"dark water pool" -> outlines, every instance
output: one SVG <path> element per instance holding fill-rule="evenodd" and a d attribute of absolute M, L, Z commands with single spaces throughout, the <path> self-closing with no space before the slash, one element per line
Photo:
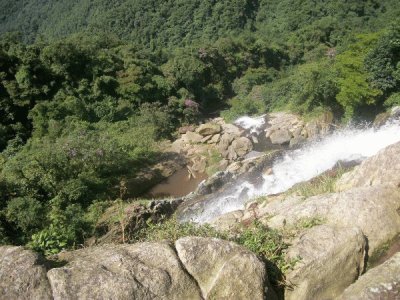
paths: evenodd
<path fill-rule="evenodd" d="M 185 167 L 175 173 L 164 181 L 158 184 L 151 189 L 146 195 L 146 197 L 153 198 L 177 197 L 181 197 L 186 195 L 191 192 L 195 191 L 200 182 L 207 178 L 207 174 L 195 174 L 195 177 L 189 176 L 189 172 Z"/>

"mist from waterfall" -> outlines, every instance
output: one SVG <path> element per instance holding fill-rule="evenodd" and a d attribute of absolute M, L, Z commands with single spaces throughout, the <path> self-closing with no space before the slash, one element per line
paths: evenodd
<path fill-rule="evenodd" d="M 258 196 L 275 194 L 287 191 L 289 188 L 298 183 L 309 180 L 334 167 L 339 161 L 346 162 L 357 160 L 361 160 L 374 155 L 380 150 L 394 143 L 400 141 L 400 121 L 394 121 L 379 128 L 364 128 L 350 127 L 339 129 L 333 133 L 319 140 L 305 145 L 299 149 L 287 151 L 284 156 L 274 162 L 272 166 L 272 170 L 269 175 L 263 174 L 259 174 L 262 178 L 262 185 L 255 186 L 249 182 L 238 182 L 233 192 L 227 194 L 215 199 L 200 213 L 191 218 L 192 221 L 200 223 L 208 222 L 218 216 L 229 212 L 244 208 L 245 203 Z M 249 117 L 242 117 L 239 122 L 244 128 L 258 130 L 261 122 L 260 119 L 253 119 Z"/>

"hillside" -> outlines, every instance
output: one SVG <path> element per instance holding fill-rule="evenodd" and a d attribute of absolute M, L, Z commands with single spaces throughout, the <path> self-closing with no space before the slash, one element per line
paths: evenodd
<path fill-rule="evenodd" d="M 379 1 L 319 1 L 286 0 L 282 1 L 260 0 L 237 0 L 233 1 L 197 0 L 152 0 L 148 1 L 118 0 L 109 1 L 95 0 L 50 1 L 46 0 L 12 1 L 3 0 L 0 4 L 0 32 L 18 31 L 22 33 L 24 40 L 31 42 L 39 37 L 52 40 L 82 31 L 112 33 L 120 38 L 153 48 L 191 45 L 195 41 L 214 41 L 221 37 L 255 32 L 273 42 L 292 44 L 302 43 L 309 48 L 316 42 L 326 43 L 333 46 L 342 41 L 347 32 L 364 32 L 372 29 L 376 30 L 398 14 L 399 9 L 396 1 L 391 0 Z"/>
<path fill-rule="evenodd" d="M 106 1 L 97 0 L 65 1 L 1 1 L 0 8 L 0 68 L 0 243 L 31 244 L 41 251 L 57 251 L 81 243 L 91 234 L 100 215 L 115 200 L 140 196 L 150 180 L 129 195 L 125 192 L 130 179 L 147 178 L 143 172 L 154 167 L 164 158 L 165 144 L 177 137 L 179 128 L 196 124 L 211 116 L 220 115 L 228 122 L 240 116 L 281 110 L 293 112 L 311 119 L 328 113 L 340 122 L 370 118 L 400 103 L 400 42 L 399 7 L 396 1 L 332 1 L 268 0 L 202 1 L 198 0 Z"/>

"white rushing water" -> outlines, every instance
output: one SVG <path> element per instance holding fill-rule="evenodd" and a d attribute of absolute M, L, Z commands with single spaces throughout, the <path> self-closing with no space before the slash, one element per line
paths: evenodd
<path fill-rule="evenodd" d="M 265 115 L 263 115 L 258 117 L 254 117 L 244 116 L 237 119 L 234 122 L 235 125 L 238 125 L 243 128 L 250 131 L 250 133 L 260 133 L 266 122 L 265 117 Z"/>
<path fill-rule="evenodd" d="M 194 216 L 193 221 L 203 223 L 208 221 L 222 214 L 243 208 L 245 203 L 251 199 L 258 196 L 274 194 L 284 192 L 294 185 L 300 182 L 306 181 L 334 167 L 337 162 L 342 161 L 347 161 L 362 160 L 375 154 L 380 150 L 396 142 L 400 141 L 400 123 L 397 121 L 383 126 L 378 129 L 370 128 L 348 128 L 339 130 L 321 140 L 309 144 L 297 150 L 289 151 L 281 158 L 275 161 L 272 166 L 272 172 L 270 175 L 260 174 L 263 180 L 263 184 L 257 188 L 248 182 L 238 183 L 233 192 L 213 200 L 213 202 L 204 209 L 201 214 Z"/>

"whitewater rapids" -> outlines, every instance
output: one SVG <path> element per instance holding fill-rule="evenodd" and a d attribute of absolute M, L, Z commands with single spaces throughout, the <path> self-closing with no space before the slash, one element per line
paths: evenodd
<path fill-rule="evenodd" d="M 400 141 L 400 121 L 394 121 L 379 128 L 362 128 L 350 127 L 338 130 L 322 139 L 308 144 L 297 150 L 287 151 L 283 157 L 275 161 L 272 166 L 272 172 L 270 175 L 260 174 L 263 184 L 256 187 L 249 182 L 238 182 L 234 191 L 230 193 L 217 198 L 201 212 L 191 218 L 192 221 L 199 223 L 205 223 L 223 214 L 236 210 L 243 209 L 246 202 L 259 196 L 275 194 L 287 191 L 289 188 L 298 183 L 309 180 L 334 167 L 338 161 L 346 162 L 364 159 L 374 155 L 380 150 L 394 143 Z M 237 121 L 242 127 L 256 131 L 263 125 L 261 118 L 255 119 L 247 117 L 242 117 Z"/>

